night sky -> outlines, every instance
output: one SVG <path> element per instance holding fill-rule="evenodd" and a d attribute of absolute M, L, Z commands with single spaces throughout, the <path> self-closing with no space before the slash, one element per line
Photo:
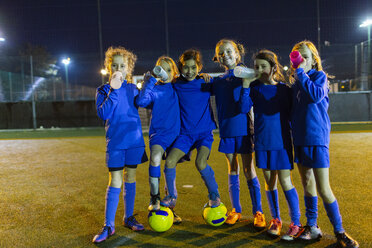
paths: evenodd
<path fill-rule="evenodd" d="M 183 50 L 193 47 L 200 49 L 203 53 L 207 71 L 219 68 L 211 62 L 214 46 L 219 39 L 226 37 L 235 39 L 244 44 L 247 50 L 247 62 L 253 52 L 260 48 L 269 48 L 286 54 L 294 43 L 304 39 L 310 39 L 317 45 L 317 11 L 316 0 L 306 0 L 292 1 L 286 0 L 276 1 L 272 0 L 250 1 L 203 1 L 167 0 L 170 55 L 176 59 Z M 44 46 L 56 59 L 68 54 L 75 63 L 75 67 L 70 69 L 76 80 L 78 74 L 95 72 L 91 75 L 99 77 L 96 73 L 100 66 L 97 4 L 97 0 L 52 0 L 46 1 L 0 0 L 0 32 L 7 40 L 0 49 L 2 54 L 12 55 L 17 54 L 17 49 L 25 43 Z M 164 0 L 101 0 L 101 7 L 103 50 L 112 45 L 121 45 L 131 50 L 139 56 L 135 73 L 141 73 L 151 68 L 157 57 L 166 53 L 165 36 L 165 21 Z M 367 40 L 367 31 L 358 27 L 367 17 L 372 17 L 372 0 L 320 0 L 320 12 L 321 42 L 328 41 L 332 44 L 355 44 Z"/>

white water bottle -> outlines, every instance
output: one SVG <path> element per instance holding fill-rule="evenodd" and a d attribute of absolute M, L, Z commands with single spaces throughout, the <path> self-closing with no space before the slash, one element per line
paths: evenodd
<path fill-rule="evenodd" d="M 242 78 L 254 78 L 255 76 L 255 71 L 253 69 L 241 66 L 236 66 L 234 69 L 233 73 L 235 77 Z"/>
<path fill-rule="evenodd" d="M 115 71 L 117 72 L 113 73 L 112 78 L 111 76 L 110 86 L 114 89 L 119 89 L 121 87 L 123 80 L 123 74 L 119 71 Z"/>
<path fill-rule="evenodd" d="M 155 74 L 157 78 L 161 78 L 159 79 L 164 82 L 168 80 L 168 75 L 164 69 L 160 66 L 155 66 L 153 69 L 154 76 Z"/>

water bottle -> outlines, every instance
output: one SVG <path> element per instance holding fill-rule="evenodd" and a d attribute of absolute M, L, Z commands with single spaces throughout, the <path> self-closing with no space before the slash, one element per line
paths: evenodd
<path fill-rule="evenodd" d="M 241 66 L 236 66 L 234 69 L 233 73 L 235 77 L 242 78 L 254 78 L 255 76 L 256 75 L 254 70 L 253 69 Z"/>
<path fill-rule="evenodd" d="M 164 82 L 168 80 L 168 75 L 164 69 L 160 66 L 155 66 L 153 69 L 153 73 L 157 78 L 161 78 L 159 79 Z"/>
<path fill-rule="evenodd" d="M 121 86 L 123 81 L 122 78 L 123 80 L 123 75 L 120 71 L 116 71 L 115 74 L 114 72 L 111 78 L 110 85 L 113 89 L 119 89 Z"/>
<path fill-rule="evenodd" d="M 303 62 L 303 59 L 300 53 L 301 52 L 295 51 L 294 51 L 290 53 L 290 59 L 292 63 L 292 67 L 295 69 L 297 69 L 299 65 Z"/>

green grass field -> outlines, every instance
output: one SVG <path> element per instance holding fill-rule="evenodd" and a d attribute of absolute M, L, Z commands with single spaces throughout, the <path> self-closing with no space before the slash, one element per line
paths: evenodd
<path fill-rule="evenodd" d="M 232 227 L 224 226 L 214 228 L 205 224 L 201 216 L 203 206 L 207 201 L 207 191 L 192 161 L 177 166 L 177 183 L 179 198 L 176 211 L 185 220 L 181 225 L 175 226 L 165 233 L 156 233 L 151 231 L 147 223 L 147 207 L 149 202 L 148 163 L 140 165 L 137 171 L 137 193 L 135 211 L 138 220 L 145 224 L 146 231 L 137 234 L 122 226 L 123 206 L 122 199 L 119 204 L 116 221 L 116 234 L 104 243 L 97 245 L 91 243 L 93 236 L 101 229 L 104 218 L 104 201 L 108 178 L 108 173 L 105 164 L 105 144 L 104 133 L 103 129 L 53 130 L 9 132 L 0 132 L 1 161 L 0 174 L 0 247 L 192 247 L 333 247 L 335 240 L 332 229 L 321 201 L 319 203 L 319 225 L 325 234 L 324 238 L 317 242 L 307 243 L 284 243 L 277 239 L 271 239 L 263 232 L 257 232 L 253 229 L 249 194 L 243 174 L 241 174 L 241 198 L 244 220 Z M 372 172 L 372 133 L 370 123 L 358 128 L 353 125 L 345 126 L 340 125 L 331 135 L 330 153 L 331 157 L 331 185 L 339 203 L 345 229 L 359 242 L 361 247 L 372 247 L 372 235 L 369 231 L 369 224 L 372 220 L 372 213 L 370 205 L 372 201 Z M 224 156 L 217 151 L 219 139 L 216 134 L 209 163 L 215 171 L 222 199 L 226 206 L 231 209 L 227 186 L 227 169 Z M 281 216 L 284 222 L 283 233 L 287 230 L 290 219 L 284 195 L 280 189 Z M 270 215 L 264 191 L 262 173 L 258 170 L 265 216 L 270 221 Z M 299 192 L 302 214 L 304 212 L 303 193 L 297 169 L 293 173 L 294 182 Z M 305 224 L 305 214 L 300 218 Z M 194 185 L 187 189 L 182 185 Z M 164 186 L 163 179 L 160 187 Z"/>

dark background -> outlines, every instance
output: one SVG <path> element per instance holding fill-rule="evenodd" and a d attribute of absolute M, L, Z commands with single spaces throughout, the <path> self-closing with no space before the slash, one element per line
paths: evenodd
<path fill-rule="evenodd" d="M 283 64 L 288 64 L 288 54 L 295 43 L 307 38 L 317 44 L 317 0 L 309 0 L 291 1 L 287 0 L 275 1 L 268 0 L 254 1 L 204 1 L 166 0 L 167 9 L 170 56 L 176 60 L 183 50 L 193 47 L 200 49 L 204 54 L 205 71 L 210 72 L 222 71 L 220 67 L 211 61 L 217 40 L 225 37 L 234 39 L 245 45 L 247 52 L 245 59 L 246 64 L 251 65 L 250 58 L 252 54 L 262 48 L 268 48 L 278 53 Z M 102 83 L 99 72 L 101 65 L 98 29 L 98 8 L 96 0 L 37 0 L 33 1 L 19 0 L 0 0 L 0 35 L 6 36 L 6 42 L 0 45 L 0 56 L 18 56 L 20 47 L 27 43 L 44 46 L 56 59 L 58 65 L 62 67 L 60 61 L 63 56 L 71 57 L 72 62 L 69 68 L 70 83 L 90 85 L 95 87 Z M 103 52 L 111 45 L 121 45 L 139 55 L 134 74 L 141 74 L 152 67 L 158 57 L 166 53 L 165 30 L 165 0 L 101 0 L 100 8 L 101 17 Z M 358 26 L 372 13 L 371 0 L 319 0 L 321 50 L 326 69 L 340 78 L 348 76 L 346 66 L 353 73 L 353 49 L 355 44 L 367 40 L 367 30 Z M 324 46 L 325 41 L 330 43 L 329 47 Z M 62 68 L 59 73 L 63 76 Z"/>

